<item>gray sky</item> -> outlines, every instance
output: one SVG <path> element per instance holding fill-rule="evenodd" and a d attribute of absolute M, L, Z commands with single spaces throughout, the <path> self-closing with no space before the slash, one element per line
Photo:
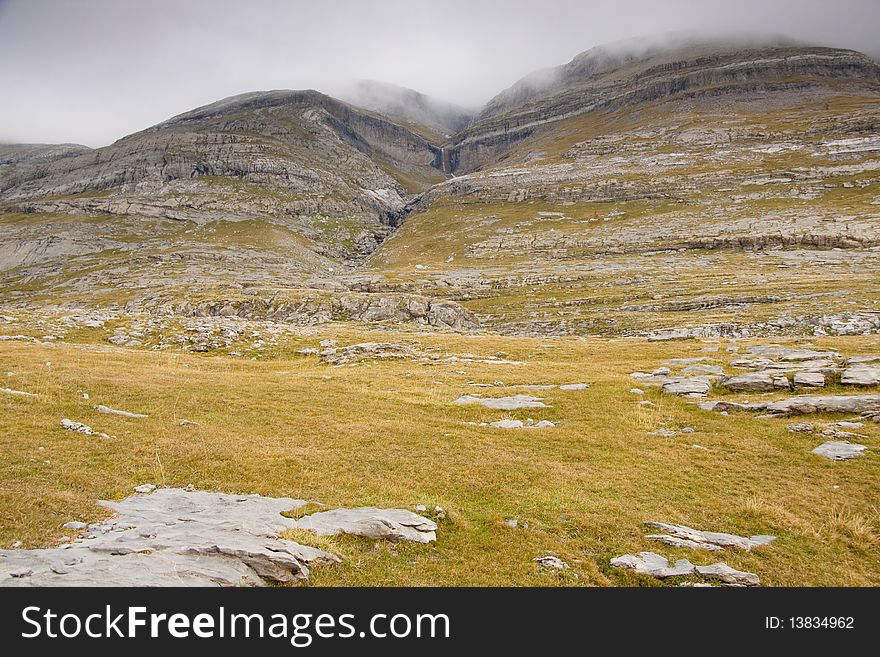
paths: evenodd
<path fill-rule="evenodd" d="M 880 0 L 499 0 L 114 0 L 0 0 L 0 141 L 37 142 L 76 142 L 97 147 L 194 107 L 240 92 L 279 88 L 332 90 L 350 79 L 371 78 L 403 85 L 459 104 L 477 106 L 534 69 L 561 64 L 594 45 L 642 35 L 695 29 L 772 32 L 820 44 L 849 47 L 880 56 Z"/>

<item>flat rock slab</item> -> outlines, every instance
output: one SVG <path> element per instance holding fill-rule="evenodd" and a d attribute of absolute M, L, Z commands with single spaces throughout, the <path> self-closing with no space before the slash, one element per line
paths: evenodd
<path fill-rule="evenodd" d="M 323 550 L 278 538 L 281 532 L 298 526 L 311 516 L 296 521 L 281 514 L 307 504 L 304 500 L 207 492 L 170 488 L 131 496 L 119 502 L 98 502 L 116 513 L 113 518 L 87 526 L 84 537 L 55 548 L 31 550 L 0 550 L 0 586 L 261 586 L 271 582 L 280 583 L 296 582 L 307 578 L 313 566 L 341 561 L 339 557 Z M 324 519 L 322 525 L 328 532 L 334 524 Z M 391 509 L 385 513 L 411 513 Z M 343 531 L 344 523 L 335 527 Z"/>
<path fill-rule="evenodd" d="M 767 404 L 766 411 L 771 414 L 782 415 L 809 414 L 823 412 L 835 412 L 856 414 L 874 412 L 880 412 L 880 395 L 821 396 L 802 395 Z"/>
<path fill-rule="evenodd" d="M 853 364 L 844 369 L 841 375 L 841 383 L 845 385 L 860 385 L 865 386 L 880 385 L 880 365 L 858 364 Z"/>
<path fill-rule="evenodd" d="M 719 385 L 729 390 L 737 392 L 761 392 L 772 391 L 778 388 L 786 388 L 790 385 L 787 378 L 783 375 L 764 371 L 736 375 L 722 380 Z"/>
<path fill-rule="evenodd" d="M 812 450 L 812 453 L 823 456 L 832 460 L 848 460 L 863 455 L 867 447 L 864 445 L 853 443 L 846 441 L 827 441 Z"/>
<path fill-rule="evenodd" d="M 373 539 L 408 540 L 420 543 L 428 543 L 436 540 L 437 524 L 413 512 L 401 509 L 380 509 L 373 507 L 362 507 L 351 509 L 339 509 L 317 513 L 301 518 L 296 524 L 297 528 L 309 530 L 323 536 L 346 534 L 360 536 Z"/>
<path fill-rule="evenodd" d="M 719 375 L 720 376 L 724 374 L 724 370 L 722 366 L 707 364 L 694 364 L 686 367 L 681 371 L 685 374 Z"/>
<path fill-rule="evenodd" d="M 517 394 L 512 396 L 496 398 L 485 398 L 474 395 L 464 395 L 458 398 L 455 403 L 460 404 L 480 404 L 489 408 L 499 410 L 512 410 L 524 408 L 531 408 L 548 407 L 548 405 L 542 402 L 541 398 L 528 395 Z"/>
<path fill-rule="evenodd" d="M 718 581 L 727 586 L 738 587 L 755 587 L 760 586 L 760 580 L 757 574 L 737 570 L 722 562 L 706 566 L 696 566 L 696 573 L 708 579 Z"/>
<path fill-rule="evenodd" d="M 836 352 L 826 351 L 820 351 L 805 349 L 794 349 L 771 345 L 769 346 L 753 346 L 748 348 L 748 352 L 756 355 L 772 357 L 784 361 L 800 361 L 820 359 L 829 359 L 834 360 L 840 358 L 840 354 Z"/>
<path fill-rule="evenodd" d="M 662 579 L 675 576 L 692 575 L 695 571 L 695 565 L 685 559 L 677 560 L 674 565 L 670 565 L 669 561 L 661 555 L 651 552 L 640 552 L 638 556 L 629 554 L 614 558 L 610 560 L 612 566 L 633 570 L 639 574 L 647 575 Z"/>
<path fill-rule="evenodd" d="M 702 531 L 681 525 L 669 524 L 661 522 L 644 522 L 645 526 L 664 532 L 659 535 L 649 535 L 645 538 L 676 547 L 685 547 L 715 551 L 731 547 L 750 551 L 754 548 L 767 544 L 775 540 L 775 536 L 763 535 L 757 535 L 748 538 L 727 533 Z"/>
<path fill-rule="evenodd" d="M 629 554 L 614 558 L 610 560 L 612 566 L 633 570 L 637 573 L 654 577 L 660 579 L 677 576 L 699 575 L 707 579 L 717 581 L 727 586 L 738 587 L 751 587 L 760 586 L 760 580 L 757 574 L 737 570 L 722 562 L 717 563 L 707 566 L 696 566 L 686 559 L 679 559 L 672 566 L 665 557 L 652 552 L 640 552 L 638 556 Z"/>
<path fill-rule="evenodd" d="M 668 394 L 674 394 L 689 397 L 702 397 L 706 395 L 711 388 L 711 384 L 707 379 L 700 377 L 684 377 L 668 381 L 662 385 L 662 392 Z"/>
<path fill-rule="evenodd" d="M 819 387 L 825 387 L 825 375 L 821 372 L 798 372 L 794 374 L 794 383 L 796 386 Z"/>

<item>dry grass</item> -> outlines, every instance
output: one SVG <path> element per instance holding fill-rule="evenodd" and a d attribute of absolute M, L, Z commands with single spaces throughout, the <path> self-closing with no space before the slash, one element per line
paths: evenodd
<path fill-rule="evenodd" d="M 332 547 L 345 558 L 343 565 L 314 572 L 313 585 L 581 585 L 654 584 L 608 566 L 609 557 L 658 547 L 643 540 L 640 522 L 653 519 L 742 534 L 776 533 L 778 542 L 753 554 L 724 553 L 729 565 L 757 572 L 768 585 L 880 585 L 877 508 L 880 486 L 875 449 L 856 461 L 833 463 L 811 454 L 818 437 L 786 432 L 787 421 L 703 412 L 679 398 L 663 398 L 652 388 L 644 397 L 632 394 L 629 372 L 659 366 L 665 358 L 698 355 L 700 343 L 657 344 L 633 340 L 474 337 L 413 333 L 403 336 L 450 353 L 505 354 L 522 365 L 386 362 L 331 369 L 293 351 L 329 337 L 348 342 L 394 337 L 353 327 L 335 326 L 291 342 L 273 358 L 260 361 L 109 348 L 95 344 L 49 346 L 0 343 L 0 370 L 4 386 L 39 393 L 39 399 L 1 396 L 0 413 L 0 545 L 22 540 L 27 547 L 53 544 L 66 521 L 98 518 L 97 499 L 122 498 L 140 483 L 295 497 L 330 506 L 443 507 L 436 545 L 378 544 L 345 537 L 333 538 Z M 589 381 L 593 387 L 580 391 L 540 391 L 551 407 L 501 413 L 452 403 L 461 393 L 513 394 L 513 385 Z M 560 420 L 556 429 L 521 431 L 474 426 L 504 417 Z M 573 568 L 562 576 L 543 572 L 530 560 L 547 549 L 559 553 Z M 839 338 L 819 343 L 850 353 L 877 350 L 876 338 Z M 59 428 L 62 416 L 81 421 L 118 438 L 106 442 Z M 150 414 L 141 420 L 98 414 L 90 407 L 96 403 Z M 658 428 L 692 426 L 696 433 L 665 437 L 648 433 Z M 506 388 L 472 388 L 470 381 L 504 381 Z M 871 446 L 880 434 L 880 427 L 870 427 Z M 505 518 L 519 519 L 518 529 L 506 527 Z M 657 404 L 649 409 L 637 403 L 643 397 Z M 669 556 L 697 556 L 669 549 Z M 199 423 L 180 427 L 181 418 Z"/>

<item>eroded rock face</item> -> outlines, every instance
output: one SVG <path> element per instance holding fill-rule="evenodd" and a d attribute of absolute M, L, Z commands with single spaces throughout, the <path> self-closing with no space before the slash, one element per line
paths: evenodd
<path fill-rule="evenodd" d="M 131 496 L 119 502 L 99 502 L 117 514 L 112 518 L 88 526 L 86 535 L 58 548 L 0 551 L 0 586 L 261 586 L 267 583 L 291 583 L 307 578 L 312 567 L 341 561 L 335 554 L 278 537 L 286 529 L 301 527 L 327 534 L 347 532 L 354 527 L 365 527 L 373 533 L 384 527 L 385 537 L 424 542 L 434 539 L 435 524 L 406 510 L 346 509 L 321 513 L 295 520 L 280 514 L 306 505 L 304 500 L 206 492 L 170 488 Z"/>

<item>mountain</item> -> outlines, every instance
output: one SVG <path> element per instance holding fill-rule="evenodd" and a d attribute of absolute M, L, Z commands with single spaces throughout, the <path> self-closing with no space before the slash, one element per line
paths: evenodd
<path fill-rule="evenodd" d="M 427 96 L 414 90 L 387 83 L 370 80 L 360 80 L 340 93 L 340 98 L 354 105 L 374 111 L 409 126 L 415 130 L 427 128 L 440 138 L 449 138 L 467 125 L 473 118 L 474 112 L 444 101 Z"/>
<path fill-rule="evenodd" d="M 100 149 L 77 147 L 5 147 L 0 172 L 4 232 L 0 236 L 0 265 L 5 299 L 19 302 L 40 293 L 72 302 L 126 303 L 138 308 L 181 307 L 180 298 L 198 299 L 197 312 L 268 316 L 303 323 L 341 319 L 413 321 L 527 334 L 644 334 L 664 329 L 732 335 L 880 330 L 873 311 L 880 242 L 878 171 L 880 167 L 880 65 L 859 52 L 764 39 L 714 40 L 690 38 L 597 46 L 562 66 L 530 75 L 493 98 L 475 115 L 413 91 L 364 81 L 343 101 L 312 91 L 273 91 L 239 95 L 189 112 Z"/>

